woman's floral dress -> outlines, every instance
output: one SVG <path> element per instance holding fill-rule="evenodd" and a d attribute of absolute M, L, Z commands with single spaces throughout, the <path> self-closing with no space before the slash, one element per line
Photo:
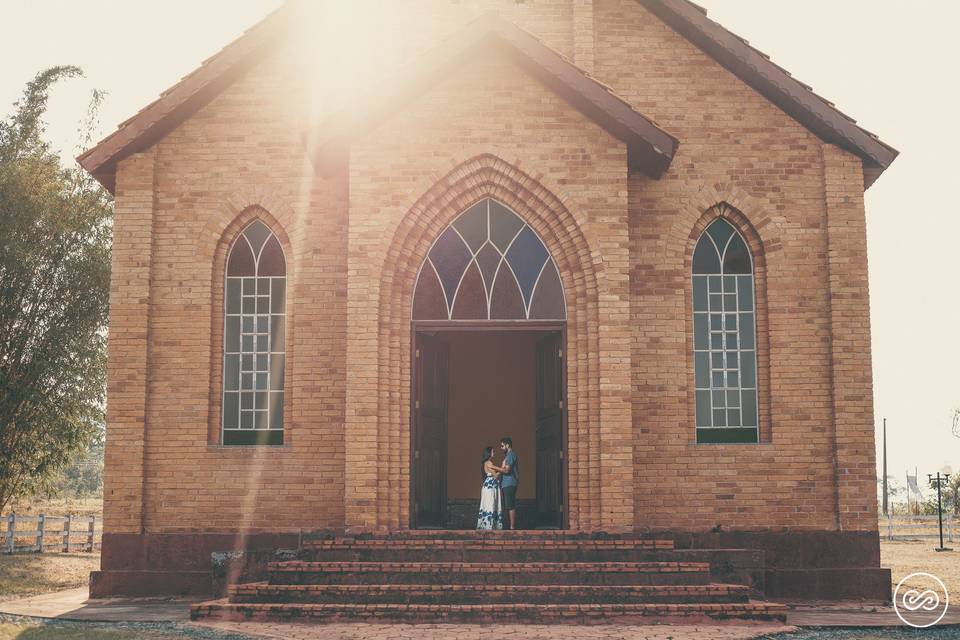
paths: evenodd
<path fill-rule="evenodd" d="M 499 530 L 504 528 L 504 517 L 501 505 L 500 479 L 489 473 L 484 479 L 482 484 L 480 505 L 476 529 L 481 530 Z"/>

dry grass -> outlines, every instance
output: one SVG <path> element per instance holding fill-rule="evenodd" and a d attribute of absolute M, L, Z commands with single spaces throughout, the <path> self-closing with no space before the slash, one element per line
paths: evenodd
<path fill-rule="evenodd" d="M 18 598 L 88 585 L 90 571 L 99 569 L 100 553 L 45 553 L 43 554 L 26 554 L 0 555 L 0 600 Z"/>
<path fill-rule="evenodd" d="M 921 542 L 881 541 L 881 566 L 892 569 L 892 581 L 894 588 L 903 577 L 915 572 L 924 572 L 934 574 L 942 580 L 951 594 L 960 594 L 960 544 L 944 544 L 955 549 L 951 552 L 937 552 L 933 549 L 939 544 L 931 540 Z"/>
<path fill-rule="evenodd" d="M 0 640 L 181 640 L 185 638 L 229 640 L 247 640 L 247 636 L 197 632 L 180 626 L 166 625 L 137 625 L 78 623 L 66 623 L 46 624 L 20 620 L 6 622 L 0 621 Z"/>
<path fill-rule="evenodd" d="M 130 630 L 96 629 L 85 627 L 74 627 L 46 626 L 29 623 L 0 623 L 0 640 L 132 640 L 136 638 L 171 640 L 177 636 L 165 635 L 144 635 L 138 630 Z"/>
<path fill-rule="evenodd" d="M 68 498 L 40 499 L 34 498 L 13 503 L 7 511 L 12 511 L 20 515 L 34 515 L 43 514 L 51 516 L 64 516 L 68 515 L 85 516 L 97 516 L 98 519 L 102 517 L 103 505 L 103 498 Z"/>

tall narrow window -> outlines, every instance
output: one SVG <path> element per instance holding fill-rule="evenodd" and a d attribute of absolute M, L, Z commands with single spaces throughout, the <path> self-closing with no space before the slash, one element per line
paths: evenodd
<path fill-rule="evenodd" d="M 223 369 L 222 441 L 223 445 L 280 445 L 284 442 L 283 419 L 285 341 L 285 260 L 279 240 L 266 225 L 257 220 L 248 225 L 236 239 L 228 255 L 225 286 L 224 360 Z"/>
<path fill-rule="evenodd" d="M 709 225 L 698 241 L 693 258 L 694 355 L 696 394 L 696 434 L 698 443 L 758 443 L 757 372 L 753 262 L 751 254 L 742 236 L 724 219 L 718 218 Z"/>

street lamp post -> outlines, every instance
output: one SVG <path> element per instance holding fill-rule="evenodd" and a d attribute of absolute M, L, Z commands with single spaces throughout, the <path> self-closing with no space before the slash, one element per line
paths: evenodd
<path fill-rule="evenodd" d="M 938 512 L 939 530 L 939 538 L 940 544 L 936 551 L 950 551 L 953 549 L 945 548 L 943 542 L 942 500 L 941 487 L 949 480 L 950 474 L 941 475 L 938 471 L 935 478 L 932 474 L 928 474 L 928 479 L 931 486 L 937 489 Z"/>

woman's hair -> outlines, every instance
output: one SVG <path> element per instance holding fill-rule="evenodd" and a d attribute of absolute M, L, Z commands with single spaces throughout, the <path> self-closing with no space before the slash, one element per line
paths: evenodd
<path fill-rule="evenodd" d="M 493 452 L 493 447 L 488 446 L 484 448 L 482 457 L 481 466 L 481 478 L 485 479 L 487 474 L 485 468 L 485 464 L 488 460 L 492 458 Z"/>

